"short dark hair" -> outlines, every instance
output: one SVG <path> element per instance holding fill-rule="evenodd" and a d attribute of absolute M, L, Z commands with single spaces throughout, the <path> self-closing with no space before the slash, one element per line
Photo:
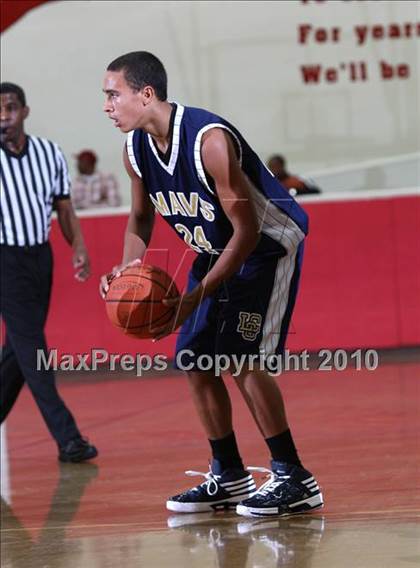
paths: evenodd
<path fill-rule="evenodd" d="M 110 63 L 107 68 L 108 71 L 123 71 L 126 80 L 128 84 L 133 90 L 138 91 L 147 86 L 152 86 L 158 99 L 164 102 L 167 98 L 167 75 L 164 66 L 158 58 L 149 52 L 141 51 L 128 53 L 117 58 Z"/>
<path fill-rule="evenodd" d="M 0 94 L 5 94 L 12 93 L 16 95 L 19 101 L 24 108 L 26 105 L 26 97 L 24 92 L 22 88 L 19 86 L 15 84 L 8 82 L 1 82 L 0 85 Z"/>

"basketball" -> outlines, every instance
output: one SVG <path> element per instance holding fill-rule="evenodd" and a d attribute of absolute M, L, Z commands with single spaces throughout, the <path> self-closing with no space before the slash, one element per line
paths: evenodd
<path fill-rule="evenodd" d="M 106 311 L 111 323 L 124 333 L 139 338 L 152 338 L 151 330 L 170 321 L 174 310 L 163 304 L 162 299 L 169 293 L 169 297 L 177 297 L 179 293 L 175 284 L 170 276 L 163 270 L 155 266 L 143 264 L 139 266 L 125 268 L 120 277 L 112 279 L 105 299 L 106 305 Z"/>

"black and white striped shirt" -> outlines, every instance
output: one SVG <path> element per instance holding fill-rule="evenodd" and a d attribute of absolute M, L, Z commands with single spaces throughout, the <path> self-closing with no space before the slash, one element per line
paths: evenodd
<path fill-rule="evenodd" d="M 70 182 L 66 160 L 58 145 L 48 140 L 32 136 L 27 136 L 24 148 L 18 156 L 1 145 L 1 162 L 0 241 L 2 245 L 25 246 L 32 246 L 44 243 L 48 240 L 51 223 L 51 217 L 54 200 L 70 198 Z"/>

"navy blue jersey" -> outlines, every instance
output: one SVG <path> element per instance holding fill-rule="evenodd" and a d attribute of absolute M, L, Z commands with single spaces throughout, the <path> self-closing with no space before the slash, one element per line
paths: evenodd
<path fill-rule="evenodd" d="M 250 181 L 252 197 L 260 225 L 261 238 L 253 254 L 257 256 L 295 250 L 308 231 L 307 215 L 282 185 L 275 178 L 237 130 L 224 119 L 203 109 L 187 107 L 177 104 L 172 136 L 172 146 L 170 158 L 167 164 L 162 160 L 151 136 L 140 129 L 129 132 L 127 140 L 127 153 L 133 169 L 142 178 L 145 188 L 156 209 L 190 247 L 198 253 L 217 254 L 223 251 L 232 235 L 233 228 L 220 203 L 213 181 L 204 170 L 201 155 L 201 145 L 203 134 L 213 128 L 220 128 L 230 133 L 236 147 L 237 154 L 242 170 Z"/>

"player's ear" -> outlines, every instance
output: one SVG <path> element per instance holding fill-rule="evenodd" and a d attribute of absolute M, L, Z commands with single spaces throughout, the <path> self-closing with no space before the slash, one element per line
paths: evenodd
<path fill-rule="evenodd" d="M 30 107 L 26 106 L 23 109 L 23 116 L 24 120 L 29 116 L 30 112 Z"/>
<path fill-rule="evenodd" d="M 141 92 L 143 101 L 145 105 L 150 104 L 150 103 L 155 97 L 155 93 L 153 87 L 149 86 L 147 86 L 143 88 Z"/>

